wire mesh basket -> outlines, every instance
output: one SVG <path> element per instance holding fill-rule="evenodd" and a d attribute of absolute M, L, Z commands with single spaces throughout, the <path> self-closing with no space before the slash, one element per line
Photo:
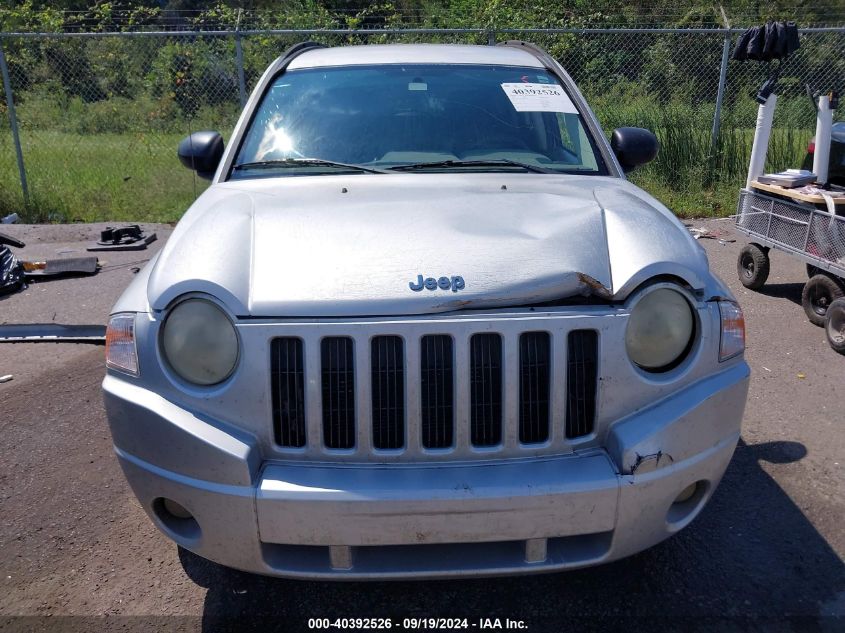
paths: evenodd
<path fill-rule="evenodd" d="M 798 204 L 775 197 L 744 189 L 740 194 L 735 225 L 742 232 L 768 246 L 814 258 L 834 266 L 825 266 L 845 277 L 845 215 L 839 215 L 807 205 Z"/>

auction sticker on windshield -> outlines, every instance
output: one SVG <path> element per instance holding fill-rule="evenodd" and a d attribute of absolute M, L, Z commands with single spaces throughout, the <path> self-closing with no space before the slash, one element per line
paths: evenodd
<path fill-rule="evenodd" d="M 561 86 L 553 84 L 531 83 L 502 83 L 502 88 L 517 112 L 553 112 L 577 114 L 577 110 Z"/>

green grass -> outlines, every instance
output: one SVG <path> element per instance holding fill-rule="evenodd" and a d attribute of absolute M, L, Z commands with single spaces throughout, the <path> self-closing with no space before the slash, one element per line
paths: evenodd
<path fill-rule="evenodd" d="M 176 156 L 176 147 L 183 134 L 167 133 L 79 134 L 67 132 L 23 130 L 23 150 L 31 194 L 30 205 L 23 203 L 13 149 L 8 132 L 0 132 L 0 216 L 17 211 L 24 222 L 43 223 L 113 221 L 173 222 L 178 220 L 194 199 L 208 184 L 180 165 Z M 657 160 L 630 175 L 632 181 L 656 197 L 680 217 L 725 216 L 734 212 L 739 188 L 744 186 L 753 135 L 753 129 L 724 126 L 717 156 L 709 157 L 710 128 L 678 115 L 667 118 L 665 108 L 662 117 L 650 122 L 662 144 Z M 775 129 L 770 143 L 769 170 L 800 166 L 812 130 Z"/>
<path fill-rule="evenodd" d="M 680 217 L 725 217 L 735 212 L 739 189 L 745 186 L 754 133 L 753 129 L 723 127 L 716 156 L 709 156 L 710 130 L 688 130 L 680 135 L 677 130 L 655 129 L 662 145 L 656 161 L 629 175 L 633 182 L 657 198 Z M 774 129 L 770 139 L 766 170 L 771 171 L 800 167 L 806 154 L 807 141 L 813 136 L 813 130 L 787 129 Z"/>
<path fill-rule="evenodd" d="M 208 184 L 180 165 L 176 155 L 176 147 L 183 134 L 103 134 L 83 136 L 61 132 L 24 132 L 22 140 L 24 157 L 31 196 L 29 205 L 24 205 L 12 144 L 4 133 L 0 136 L 0 216 L 17 211 L 24 222 L 45 223 L 111 221 L 173 222 L 178 220 L 196 196 Z"/>

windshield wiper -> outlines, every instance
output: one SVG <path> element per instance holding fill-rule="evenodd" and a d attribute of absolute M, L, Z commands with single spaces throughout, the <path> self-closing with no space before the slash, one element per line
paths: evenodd
<path fill-rule="evenodd" d="M 284 167 L 322 166 L 348 169 L 368 173 L 392 173 L 386 170 L 355 164 L 351 164 L 315 158 L 285 158 L 241 163 L 232 166 L 234 170 L 254 169 Z"/>
<path fill-rule="evenodd" d="M 488 160 L 449 160 L 401 165 L 399 165 L 387 168 L 396 171 L 412 171 L 433 168 L 493 167 L 517 167 L 535 173 L 558 173 L 553 170 L 508 159 L 492 159 Z"/>

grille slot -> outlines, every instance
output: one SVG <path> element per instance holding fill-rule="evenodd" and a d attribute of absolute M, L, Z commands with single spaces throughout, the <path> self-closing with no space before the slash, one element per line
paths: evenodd
<path fill-rule="evenodd" d="M 475 446 L 494 446 L 501 443 L 502 435 L 502 340 L 499 334 L 476 334 L 471 337 L 470 350 L 470 431 L 471 443 Z"/>
<path fill-rule="evenodd" d="M 398 449 L 404 447 L 404 410 L 405 406 L 404 379 L 404 351 L 402 338 L 395 336 L 378 336 L 371 339 L 371 382 L 372 404 L 372 428 L 373 446 L 378 449 Z"/>
<path fill-rule="evenodd" d="M 422 338 L 420 342 L 421 347 L 420 366 L 421 373 L 420 392 L 422 444 L 424 448 L 447 448 L 453 446 L 454 425 L 453 348 L 452 337 L 445 335 L 429 335 Z"/>
<path fill-rule="evenodd" d="M 271 368 L 272 394 L 275 440 L 281 446 L 298 448 L 305 446 L 305 408 L 303 354 L 303 344 L 299 338 L 275 338 L 271 345 Z"/>
<path fill-rule="evenodd" d="M 353 340 L 346 337 L 328 337 L 321 340 L 322 407 L 323 411 L 323 441 L 326 448 L 339 449 L 349 449 L 355 446 L 355 392 Z"/>
<path fill-rule="evenodd" d="M 549 438 L 550 386 L 550 335 L 546 332 L 528 332 L 520 335 L 519 388 L 519 439 L 522 444 L 545 443 Z"/>
<path fill-rule="evenodd" d="M 592 330 L 574 330 L 568 334 L 566 438 L 574 438 L 588 435 L 593 432 L 596 410 L 598 340 L 597 333 Z"/>

